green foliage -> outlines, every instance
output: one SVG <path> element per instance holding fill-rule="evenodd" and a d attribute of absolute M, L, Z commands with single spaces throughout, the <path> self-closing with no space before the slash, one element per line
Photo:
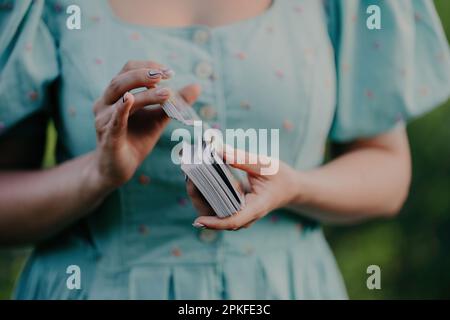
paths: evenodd
<path fill-rule="evenodd" d="M 364 299 L 413 298 L 450 298 L 450 141 L 450 101 L 445 106 L 412 123 L 408 130 L 410 135 L 414 172 L 410 196 L 399 217 L 389 221 L 376 221 L 352 227 L 330 227 L 326 229 L 328 238 L 338 260 L 351 298 Z M 0 299 L 9 299 L 14 283 L 28 251 L 15 249 L 11 250 L 0 250 Z M 382 274 L 381 290 L 368 290 L 366 286 L 366 268 L 372 264 L 380 265 Z M 450 0 L 434 0 L 448 36 L 450 35 Z M 56 138 L 54 127 L 49 126 L 49 142 L 43 166 L 50 166 L 55 162 L 53 157 Z"/>
<path fill-rule="evenodd" d="M 409 125 L 408 129 L 413 159 L 413 178 L 410 195 L 400 216 L 390 221 L 378 221 L 351 227 L 335 227 L 327 228 L 327 234 L 340 266 L 351 298 L 365 299 L 440 298 L 450 298 L 450 144 L 450 101 L 445 105 Z M 368 290 L 366 286 L 366 269 L 371 263 L 381 266 L 382 280 L 382 290 Z M 448 37 L 450 36 L 450 0 L 436 0 L 435 3 L 441 18 Z"/>

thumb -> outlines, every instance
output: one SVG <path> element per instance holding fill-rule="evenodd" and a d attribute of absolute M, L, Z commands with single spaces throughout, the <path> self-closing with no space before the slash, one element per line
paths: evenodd
<path fill-rule="evenodd" d="M 196 101 L 199 96 L 201 92 L 201 86 L 197 84 L 191 84 L 182 88 L 179 92 L 179 93 L 188 104 L 192 104 Z"/>
<path fill-rule="evenodd" d="M 114 106 L 115 107 L 115 111 L 112 118 L 111 130 L 111 134 L 116 137 L 122 134 L 127 131 L 128 120 L 130 113 L 130 111 L 134 103 L 134 97 L 132 93 L 126 92 L 123 97 L 116 102 Z"/>
<path fill-rule="evenodd" d="M 225 144 L 222 149 L 218 149 L 219 154 L 221 152 L 222 157 L 226 163 L 231 165 L 232 167 L 246 171 L 249 175 L 261 175 L 261 170 L 270 164 L 272 160 L 270 157 L 259 155 L 254 153 L 250 153 L 243 150 L 236 149 L 229 145 Z"/>

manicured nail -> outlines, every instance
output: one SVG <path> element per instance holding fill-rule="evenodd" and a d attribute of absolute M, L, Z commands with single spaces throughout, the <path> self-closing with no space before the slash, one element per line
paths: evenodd
<path fill-rule="evenodd" d="M 195 222 L 191 225 L 194 227 L 199 229 L 203 229 L 207 227 L 206 226 L 200 223 L 196 222 Z"/>
<path fill-rule="evenodd" d="M 129 98 L 127 96 L 128 92 L 127 92 L 123 95 L 122 99 L 124 104 L 127 100 Z"/>
<path fill-rule="evenodd" d="M 157 96 L 164 97 L 171 95 L 170 94 L 170 93 L 169 89 L 164 87 L 159 87 L 161 88 L 157 88 L 155 92 Z"/>
<path fill-rule="evenodd" d="M 161 70 L 164 79 L 168 79 L 174 76 L 175 75 L 175 71 L 172 69 L 167 67 L 163 67 Z"/>
<path fill-rule="evenodd" d="M 158 78 L 162 76 L 163 76 L 163 72 L 159 70 L 155 69 L 150 69 L 148 72 L 148 76 L 153 79 Z"/>

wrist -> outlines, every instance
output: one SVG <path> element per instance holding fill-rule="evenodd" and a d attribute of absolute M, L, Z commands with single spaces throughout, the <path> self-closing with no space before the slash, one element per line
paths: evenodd
<path fill-rule="evenodd" d="M 311 181 L 310 172 L 305 171 L 292 170 L 295 171 L 291 175 L 291 182 L 293 187 L 292 190 L 292 194 L 289 206 L 300 206 L 305 205 L 309 202 L 311 190 L 311 186 L 310 179 Z"/>
<path fill-rule="evenodd" d="M 98 198 L 103 198 L 113 191 L 116 187 L 112 182 L 103 175 L 100 169 L 100 161 L 97 150 L 86 155 L 86 164 L 84 167 L 84 171 L 83 175 L 85 183 L 86 188 L 93 194 Z"/>

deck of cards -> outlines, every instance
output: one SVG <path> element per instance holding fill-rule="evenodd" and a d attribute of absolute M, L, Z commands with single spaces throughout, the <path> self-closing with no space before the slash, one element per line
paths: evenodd
<path fill-rule="evenodd" d="M 190 126 L 194 124 L 194 121 L 200 121 L 199 117 L 193 108 L 188 104 L 185 101 L 178 93 L 171 90 L 171 94 L 169 99 L 163 104 L 162 103 L 162 107 L 166 114 L 171 118 L 177 120 L 186 125 Z"/>
<path fill-rule="evenodd" d="M 181 158 L 181 169 L 197 188 L 212 208 L 218 217 L 224 218 L 232 215 L 242 209 L 244 205 L 244 193 L 238 179 L 233 175 L 231 167 L 222 161 L 215 149 L 213 141 L 202 141 L 200 146 L 184 143 Z M 193 125 L 194 121 L 200 121 L 199 117 L 193 108 L 185 102 L 183 98 L 176 93 L 172 93 L 170 98 L 161 106 L 169 117 L 177 120 L 186 125 Z"/>

